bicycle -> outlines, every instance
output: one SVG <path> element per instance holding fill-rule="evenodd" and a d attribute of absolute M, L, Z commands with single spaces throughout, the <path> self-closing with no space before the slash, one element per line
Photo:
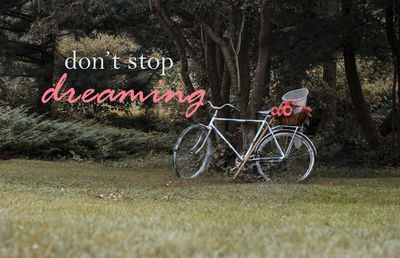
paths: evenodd
<path fill-rule="evenodd" d="M 178 177 L 183 178 L 196 178 L 206 169 L 211 152 L 211 142 L 210 135 L 213 130 L 233 152 L 236 156 L 236 165 L 232 170 L 238 169 L 234 177 L 235 179 L 239 172 L 246 167 L 248 162 L 255 163 L 258 173 L 267 181 L 301 181 L 307 178 L 312 171 L 317 153 L 315 146 L 309 138 L 301 132 L 305 129 L 301 126 L 278 125 L 271 127 L 273 117 L 270 113 L 272 108 L 266 111 L 258 111 L 257 113 L 265 118 L 260 120 L 246 119 L 218 118 L 217 115 L 219 110 L 226 107 L 230 107 L 239 112 L 241 111 L 231 104 L 225 104 L 219 107 L 215 106 L 209 101 L 207 102 L 215 112 L 208 125 L 198 124 L 191 125 L 183 131 L 173 149 L 173 163 L 174 169 Z M 238 152 L 218 129 L 214 124 L 215 121 L 236 122 L 249 122 L 261 124 L 256 134 L 246 152 L 242 157 Z"/>

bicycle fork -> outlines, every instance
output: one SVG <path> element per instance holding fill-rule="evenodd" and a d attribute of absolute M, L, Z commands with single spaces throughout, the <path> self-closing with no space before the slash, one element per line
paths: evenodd
<path fill-rule="evenodd" d="M 191 154 L 196 154 L 200 152 L 206 143 L 207 140 L 211 132 L 211 130 L 209 130 L 206 135 L 204 139 L 204 140 L 201 145 L 197 150 L 193 152 L 193 150 L 195 150 L 198 145 L 202 140 L 204 134 L 202 133 L 199 137 L 199 138 L 194 146 L 191 148 L 190 153 Z"/>

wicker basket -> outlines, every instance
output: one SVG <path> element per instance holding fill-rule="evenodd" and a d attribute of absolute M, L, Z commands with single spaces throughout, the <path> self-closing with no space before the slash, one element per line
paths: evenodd
<path fill-rule="evenodd" d="M 307 116 L 304 111 L 299 113 L 293 114 L 290 116 L 283 116 L 283 115 L 279 117 L 278 118 L 279 123 L 283 125 L 301 126 L 304 122 Z"/>

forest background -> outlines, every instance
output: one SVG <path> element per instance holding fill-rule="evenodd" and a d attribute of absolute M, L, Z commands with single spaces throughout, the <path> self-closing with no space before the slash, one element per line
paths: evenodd
<path fill-rule="evenodd" d="M 24 157 L 39 159 L 114 160 L 144 159 L 149 156 L 165 157 L 168 162 L 174 142 L 184 128 L 191 123 L 208 121 L 211 111 L 206 105 L 188 120 L 184 115 L 188 105 L 173 101 L 167 103 L 137 102 L 81 103 L 70 104 L 66 101 L 42 103 L 41 98 L 46 90 L 53 87 L 64 72 L 69 72 L 64 89 L 74 88 L 79 94 L 91 88 L 101 91 L 106 89 L 142 91 L 146 94 L 157 88 L 160 92 L 181 90 L 188 94 L 200 89 L 206 90 L 206 99 L 218 105 L 229 102 L 241 109 L 240 113 L 224 110 L 224 116 L 256 119 L 258 110 L 265 110 L 280 103 L 281 96 L 289 90 L 305 87 L 309 89 L 308 105 L 313 108 L 313 116 L 306 128 L 306 134 L 311 136 L 317 147 L 319 156 L 318 164 L 330 166 L 398 166 L 400 151 L 400 66 L 400 1 L 387 0 L 253 1 L 224 0 L 178 1 L 145 0 L 133 1 L 122 0 L 82 1 L 39 0 L 25 1 L 14 0 L 2 2 L 0 17 L 0 153 L 3 158 Z M 89 69 L 66 70 L 65 60 L 75 49 L 78 57 L 104 56 L 107 51 L 121 57 L 121 69 L 112 69 L 112 59 L 105 57 L 105 65 L 111 69 L 97 70 Z M 159 69 L 128 69 L 123 60 L 142 55 L 150 57 L 171 57 L 175 64 L 163 77 Z M 233 125 L 219 124 L 220 129 L 236 144 L 245 148 L 256 131 L 251 125 Z M 215 159 L 212 166 L 216 171 L 223 171 L 231 165 L 230 153 L 216 141 Z"/>

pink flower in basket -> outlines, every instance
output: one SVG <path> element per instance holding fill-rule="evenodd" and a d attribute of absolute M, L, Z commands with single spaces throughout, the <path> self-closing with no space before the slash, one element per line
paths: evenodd
<path fill-rule="evenodd" d="M 305 112 L 309 117 L 313 117 L 312 116 L 311 114 L 312 110 L 311 108 L 304 105 L 300 105 L 295 102 L 292 100 L 286 100 L 281 103 L 279 107 L 273 107 L 271 113 L 274 116 L 278 116 L 278 117 L 282 115 L 287 116 L 291 116 L 293 113 L 293 107 L 300 107 L 302 108 L 300 112 Z"/>
<path fill-rule="evenodd" d="M 279 110 L 278 107 L 274 106 L 272 109 L 271 113 L 274 117 L 275 116 L 279 114 Z"/>
<path fill-rule="evenodd" d="M 288 104 L 287 104 L 283 106 L 282 111 L 283 109 L 283 114 L 284 116 L 288 116 L 292 115 L 293 111 L 292 107 Z"/>

